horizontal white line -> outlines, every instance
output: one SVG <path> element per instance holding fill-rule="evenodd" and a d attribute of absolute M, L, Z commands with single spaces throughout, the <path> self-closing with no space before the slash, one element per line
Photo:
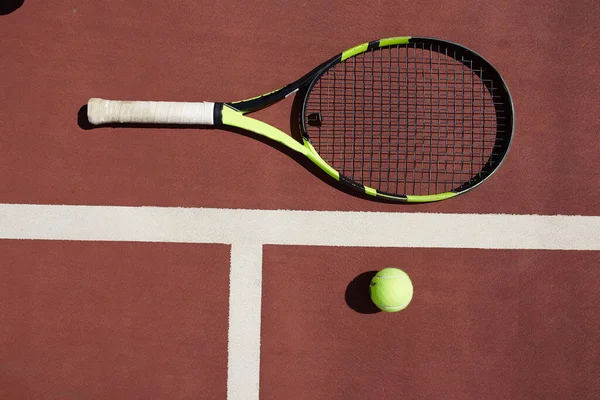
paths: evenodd
<path fill-rule="evenodd" d="M 381 247 L 418 247 L 573 250 L 600 250 L 600 216 L 477 214 L 446 214 L 407 212 L 349 212 L 225 209 L 161 207 L 133 207 L 0 204 L 0 238 L 11 239 L 176 242 L 197 243 L 246 243 L 304 245 Z"/>

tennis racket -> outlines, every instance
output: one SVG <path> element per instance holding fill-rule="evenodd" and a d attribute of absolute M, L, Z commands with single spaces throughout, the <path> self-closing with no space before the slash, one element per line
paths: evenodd
<path fill-rule="evenodd" d="M 393 37 L 364 43 L 349 49 L 326 61 L 298 80 L 272 92 L 254 98 L 232 102 L 194 102 L 120 101 L 91 98 L 88 103 L 88 120 L 95 125 L 110 123 L 196 124 L 240 128 L 271 139 L 306 157 L 330 176 L 333 183 L 338 182 L 370 197 L 401 202 L 430 202 L 444 200 L 469 191 L 488 179 L 499 167 L 507 155 L 513 134 L 514 113 L 512 100 L 504 80 L 495 68 L 481 56 L 461 45 L 438 39 L 418 37 Z M 294 119 L 302 136 L 297 139 L 266 123 L 245 115 L 269 106 L 294 93 L 301 104 Z"/>

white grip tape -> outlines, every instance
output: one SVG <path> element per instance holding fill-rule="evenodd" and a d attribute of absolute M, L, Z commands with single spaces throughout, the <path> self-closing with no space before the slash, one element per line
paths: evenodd
<path fill-rule="evenodd" d="M 94 125 L 98 125 L 108 123 L 145 123 L 168 124 L 191 124 L 214 125 L 214 119 L 213 118 L 214 102 L 175 102 L 153 101 L 126 101 L 106 100 L 98 98 L 91 98 L 88 102 L 88 108 L 87 112 L 89 122 Z"/>

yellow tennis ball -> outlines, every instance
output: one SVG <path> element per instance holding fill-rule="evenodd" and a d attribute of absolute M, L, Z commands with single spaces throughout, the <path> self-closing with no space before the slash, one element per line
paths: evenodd
<path fill-rule="evenodd" d="M 373 302 L 380 309 L 387 312 L 396 312 L 405 309 L 413 298 L 413 285 L 408 275 L 403 271 L 397 268 L 384 268 L 375 275 L 371 281 L 370 288 L 370 295 Z"/>

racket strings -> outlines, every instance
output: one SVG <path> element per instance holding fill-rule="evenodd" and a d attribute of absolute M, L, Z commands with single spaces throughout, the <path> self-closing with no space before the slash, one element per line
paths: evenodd
<path fill-rule="evenodd" d="M 497 133 L 505 129 L 501 88 L 492 78 L 487 76 L 484 68 L 453 49 L 430 43 L 410 43 L 367 52 L 335 65 L 322 75 L 312 88 L 306 100 L 305 116 L 316 113 L 322 114 L 321 126 L 306 126 L 312 144 L 324 160 L 346 177 L 385 193 L 424 195 L 450 191 L 476 178 L 489 165 L 499 158 L 502 151 L 502 137 Z"/>

